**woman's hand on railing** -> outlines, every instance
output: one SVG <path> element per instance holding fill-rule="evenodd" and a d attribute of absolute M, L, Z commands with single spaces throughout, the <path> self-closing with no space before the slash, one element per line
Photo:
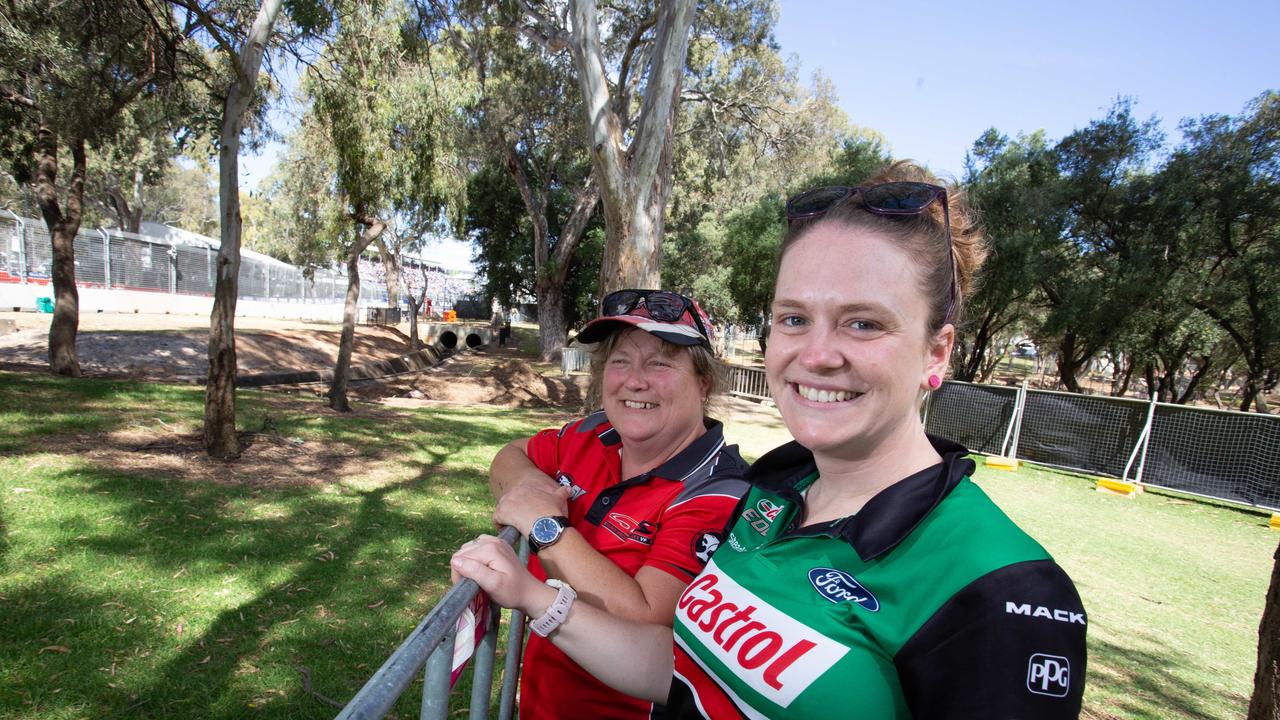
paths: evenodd
<path fill-rule="evenodd" d="M 541 615 L 555 599 L 557 591 L 536 579 L 518 558 L 510 545 L 499 538 L 489 535 L 482 535 L 475 540 L 462 545 L 451 558 L 451 572 L 454 583 L 462 576 L 472 579 L 496 602 L 503 607 L 514 608 L 534 617 Z"/>
<path fill-rule="evenodd" d="M 542 475 L 543 476 L 527 479 L 514 487 L 499 498 L 496 504 L 493 516 L 495 524 L 499 526 L 508 525 L 513 526 L 524 535 L 528 535 L 535 520 L 544 516 L 568 516 L 569 489 Z"/>

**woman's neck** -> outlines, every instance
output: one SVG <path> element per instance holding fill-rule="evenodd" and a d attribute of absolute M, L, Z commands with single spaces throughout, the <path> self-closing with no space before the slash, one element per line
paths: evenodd
<path fill-rule="evenodd" d="M 668 439 L 661 442 L 624 442 L 621 451 L 621 474 L 623 480 L 629 479 L 659 466 L 678 454 L 707 432 L 703 423 L 700 419 L 697 424 L 677 442 L 673 443 Z"/>
<path fill-rule="evenodd" d="M 875 495 L 901 480 L 940 462 L 941 458 L 921 429 L 898 442 L 879 443 L 876 448 L 863 455 L 844 456 L 818 452 L 814 454 L 819 476 L 806 495 L 806 514 L 804 520 L 806 525 L 828 521 L 855 514 Z"/>

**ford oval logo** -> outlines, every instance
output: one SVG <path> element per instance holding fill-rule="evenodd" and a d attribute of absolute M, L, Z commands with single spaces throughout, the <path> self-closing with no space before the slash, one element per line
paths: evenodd
<path fill-rule="evenodd" d="M 853 602 L 871 612 L 878 612 L 879 603 L 876 597 L 864 587 L 850 574 L 833 568 L 812 568 L 808 574 L 809 580 L 817 592 L 833 603 Z"/>

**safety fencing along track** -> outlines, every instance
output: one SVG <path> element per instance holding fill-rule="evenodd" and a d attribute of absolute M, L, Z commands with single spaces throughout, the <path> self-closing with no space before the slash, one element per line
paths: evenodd
<path fill-rule="evenodd" d="M 450 691 L 460 672 L 460 663 L 469 656 L 467 650 L 474 649 L 472 689 L 469 713 L 471 720 L 488 719 L 501 609 L 487 602 L 475 617 L 479 587 L 473 580 L 463 579 L 454 585 L 339 713 L 337 720 L 375 720 L 385 716 L 419 673 L 426 666 L 420 716 L 429 720 L 445 720 L 448 715 Z M 524 637 L 525 619 L 522 613 L 511 610 L 507 646 L 500 697 L 499 720 L 509 720 L 514 714 L 516 688 Z M 499 538 L 513 545 L 520 537 L 515 528 L 507 526 L 500 531 Z M 475 638 L 471 620 L 485 628 L 482 637 Z M 520 557 L 525 563 L 528 558 L 527 543 L 521 542 Z"/>
<path fill-rule="evenodd" d="M 930 395 L 924 411 L 927 432 L 959 442 L 977 453 L 1007 456 L 1059 468 L 1119 478 L 1186 493 L 1261 508 L 1280 510 L 1280 416 L 1275 416 L 1121 398 L 1003 386 L 948 381 Z M 730 364 L 732 395 L 762 400 L 771 398 L 763 369 Z M 566 348 L 563 363 L 565 374 L 587 366 L 587 353 L 579 348 Z"/>
<path fill-rule="evenodd" d="M 1003 455 L 1046 465 L 1114 477 L 1186 493 L 1268 509 L 1280 509 L 1280 417 L 1121 398 L 952 382 L 931 394 L 926 411 L 927 431 L 959 442 L 975 452 Z"/>

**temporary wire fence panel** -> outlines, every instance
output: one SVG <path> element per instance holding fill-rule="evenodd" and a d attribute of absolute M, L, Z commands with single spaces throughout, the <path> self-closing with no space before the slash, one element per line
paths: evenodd
<path fill-rule="evenodd" d="M 1146 421 L 1148 406 L 1146 401 L 1038 390 L 1026 393 L 1017 456 L 1027 461 L 1119 477 L 1123 474 L 1126 464 L 1138 441 Z"/>
<path fill-rule="evenodd" d="M 953 440 L 976 452 L 998 455 L 1017 401 L 1017 388 L 951 381 L 945 383 L 931 395 L 927 412 L 927 432 Z"/>
<path fill-rule="evenodd" d="M 1280 509 L 1280 417 L 1165 404 L 1156 407 L 1142 478 L 1143 483 L 1267 508 Z"/>

